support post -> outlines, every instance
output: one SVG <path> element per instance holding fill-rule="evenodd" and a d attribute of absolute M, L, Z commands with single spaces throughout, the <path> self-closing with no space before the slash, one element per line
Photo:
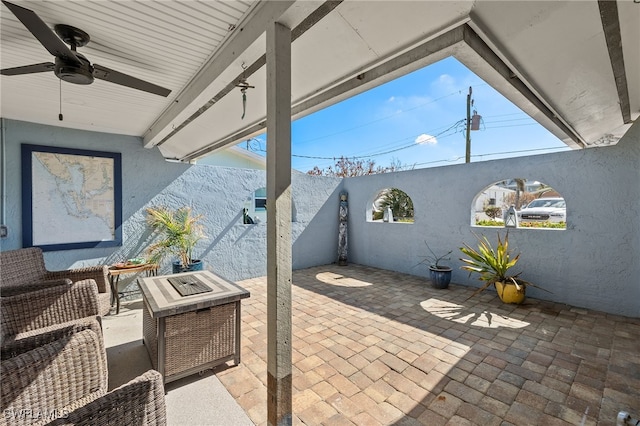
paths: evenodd
<path fill-rule="evenodd" d="M 465 162 L 470 164 L 471 152 L 471 141 L 470 137 L 471 125 L 471 106 L 472 86 L 469 87 L 469 92 L 467 96 L 466 113 L 466 145 Z"/>
<path fill-rule="evenodd" d="M 292 330 L 291 289 L 292 273 L 291 200 L 291 29 L 275 21 L 267 26 L 266 49 L 267 81 L 267 254 L 267 391 L 267 418 L 269 426 L 292 425 Z"/>

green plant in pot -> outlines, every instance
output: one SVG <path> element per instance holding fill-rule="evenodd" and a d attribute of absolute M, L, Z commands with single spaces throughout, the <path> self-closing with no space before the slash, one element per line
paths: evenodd
<path fill-rule="evenodd" d="M 513 257 L 509 249 L 508 232 L 503 239 L 497 234 L 497 244 L 494 248 L 485 235 L 480 237 L 474 233 L 479 242 L 477 249 L 473 248 L 466 243 L 459 250 L 470 258 L 459 259 L 465 264 L 460 268 L 479 275 L 479 279 L 485 283 L 469 297 L 472 297 L 494 284 L 500 299 L 505 303 L 513 303 L 520 304 L 526 299 L 526 286 L 539 287 L 519 277 L 521 272 L 514 275 L 508 275 L 508 271 L 519 261 L 520 253 Z"/>
<path fill-rule="evenodd" d="M 444 254 L 437 255 L 431 248 L 425 240 L 425 244 L 429 253 L 425 256 L 423 256 L 423 260 L 419 263 L 429 265 L 430 279 L 433 287 L 439 289 L 447 289 L 451 280 L 452 270 L 449 266 L 444 264 L 443 261 L 450 259 L 451 250 Z"/>
<path fill-rule="evenodd" d="M 147 250 L 150 262 L 159 263 L 168 255 L 173 255 L 179 259 L 173 262 L 173 273 L 201 270 L 203 269 L 203 261 L 193 258 L 193 252 L 197 242 L 204 237 L 203 228 L 200 222 L 202 215 L 193 215 L 191 207 L 184 207 L 174 210 L 163 207 L 151 207 L 146 209 L 147 213 L 147 221 L 153 231 L 156 240 Z"/>

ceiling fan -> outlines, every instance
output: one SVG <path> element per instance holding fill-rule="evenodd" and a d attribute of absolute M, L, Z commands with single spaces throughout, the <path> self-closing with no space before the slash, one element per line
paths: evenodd
<path fill-rule="evenodd" d="M 85 32 L 72 26 L 61 24 L 54 25 L 55 34 L 35 12 L 4 0 L 1 0 L 35 37 L 55 58 L 55 63 L 49 62 L 35 64 L 4 69 L 0 70 L 0 74 L 10 76 L 53 71 L 58 78 L 64 81 L 77 84 L 91 84 L 95 78 L 139 90 L 166 97 L 172 91 L 162 87 L 97 64 L 93 64 L 83 55 L 77 52 L 76 48 L 86 45 L 90 40 L 90 36 Z M 64 44 L 69 44 L 70 48 Z"/>

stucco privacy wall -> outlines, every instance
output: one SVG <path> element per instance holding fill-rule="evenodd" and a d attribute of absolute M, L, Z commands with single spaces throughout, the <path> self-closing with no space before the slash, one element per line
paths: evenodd
<path fill-rule="evenodd" d="M 559 191 L 566 198 L 568 217 L 567 230 L 518 229 L 509 232 L 510 244 L 522 255 L 516 270 L 524 271 L 521 277 L 554 292 L 549 294 L 531 287 L 527 292 L 530 296 L 632 317 L 640 317 L 640 123 L 636 123 L 616 146 L 424 169 L 396 173 L 344 179 L 344 189 L 349 193 L 349 258 L 351 262 L 418 275 L 428 276 L 428 268 L 415 266 L 426 251 L 425 240 L 438 252 L 452 250 L 453 281 L 461 284 L 478 286 L 479 281 L 461 269 L 459 247 L 465 242 L 475 247 L 476 241 L 472 233 L 485 234 L 495 242 L 496 229 L 470 226 L 472 204 L 475 196 L 491 183 L 515 177 L 542 181 Z M 392 187 L 405 191 L 414 200 L 415 224 L 365 222 L 365 212 L 379 190 Z"/>
<path fill-rule="evenodd" d="M 510 241 L 523 254 L 520 263 L 524 278 L 552 290 L 552 295 L 531 288 L 528 295 L 638 318 L 640 311 L 640 125 L 636 123 L 617 146 L 426 169 L 340 180 L 293 174 L 292 185 L 296 219 L 292 227 L 294 269 L 335 262 L 337 254 L 337 223 L 338 195 L 342 187 L 349 192 L 349 261 L 424 276 L 428 270 L 416 265 L 425 251 L 424 240 L 437 250 L 454 249 L 454 282 L 475 286 L 478 282 L 459 269 L 458 248 L 463 242 L 476 243 L 471 231 L 482 232 L 495 239 L 495 230 L 470 227 L 472 203 L 476 194 L 493 182 L 516 177 L 540 180 L 552 186 L 566 197 L 568 208 L 568 230 L 511 230 Z M 121 152 L 123 164 L 123 247 L 49 252 L 44 257 L 50 269 L 114 262 L 137 255 L 146 248 L 148 233 L 144 221 L 144 207 L 157 204 L 192 205 L 198 211 L 206 211 L 208 238 L 198 247 L 209 267 L 233 280 L 266 275 L 266 224 L 242 225 L 241 209 L 253 190 L 265 186 L 265 172 L 261 171 L 167 163 L 156 150 L 144 150 L 138 138 L 66 129 L 5 119 L 7 211 L 8 237 L 0 240 L 0 249 L 9 250 L 21 247 L 20 143 Z M 399 187 L 413 198 L 416 216 L 414 225 L 365 222 L 365 210 L 381 188 Z"/>
<path fill-rule="evenodd" d="M 24 143 L 122 153 L 123 195 L 123 247 L 45 252 L 45 261 L 50 270 L 104 263 L 112 263 L 140 255 L 148 245 L 150 233 L 145 223 L 145 207 L 152 206 L 178 207 L 190 204 L 196 213 L 203 213 L 207 238 L 199 243 L 197 253 L 205 260 L 207 267 L 232 280 L 237 280 L 266 275 L 266 223 L 244 225 L 242 219 L 242 209 L 254 190 L 266 186 L 266 175 L 264 171 L 199 165 L 195 166 L 166 162 L 157 150 L 143 149 L 140 138 L 53 127 L 19 121 L 5 120 L 7 196 L 7 213 L 8 237 L 0 240 L 2 251 L 20 248 L 22 243 L 20 160 L 20 145 Z M 294 269 L 335 261 L 337 241 L 337 214 L 340 179 L 332 178 L 319 179 L 296 172 L 292 177 L 292 190 L 295 213 L 292 234 L 294 245 Z M 163 266 L 163 271 L 169 272 L 169 264 Z"/>

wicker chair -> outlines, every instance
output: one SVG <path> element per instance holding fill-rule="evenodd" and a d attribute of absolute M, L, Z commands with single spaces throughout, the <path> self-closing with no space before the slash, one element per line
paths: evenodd
<path fill-rule="evenodd" d="M 108 315 L 111 304 L 111 292 L 109 282 L 107 265 L 95 266 L 59 271 L 48 271 L 45 266 L 44 257 L 40 248 L 33 247 L 22 249 L 0 252 L 0 267 L 2 271 L 0 278 L 0 292 L 3 296 L 8 295 L 13 295 L 23 292 L 33 290 L 34 286 L 40 285 L 45 286 L 60 284 L 60 280 L 69 279 L 74 282 L 87 279 L 92 279 L 96 282 L 98 289 L 99 315 Z"/>
<path fill-rule="evenodd" d="M 166 411 L 164 389 L 162 376 L 156 371 L 150 370 L 136 378 L 89 403 L 69 413 L 63 412 L 63 417 L 54 420 L 46 425 L 53 426 L 111 426 L 131 425 L 162 426 L 166 425 Z"/>
<path fill-rule="evenodd" d="M 95 317 L 88 317 L 63 323 L 53 325 L 33 330 L 10 336 L 5 340 L 0 348 L 0 359 L 4 360 L 15 357 L 34 349 L 54 342 L 61 339 L 72 336 L 73 334 L 86 329 L 90 329 L 98 336 L 103 337 L 101 318 L 97 316 Z"/>
<path fill-rule="evenodd" d="M 97 285 L 93 280 L 85 280 L 74 283 L 67 279 L 63 284 L 47 287 L 37 290 L 6 297 L 0 297 L 0 346 L 4 347 L 12 341 L 31 334 L 44 332 L 43 328 L 54 326 L 59 324 L 99 316 Z"/>
<path fill-rule="evenodd" d="M 2 362 L 0 366 L 0 408 L 4 416 L 0 422 L 19 425 L 43 423 L 51 419 L 52 415 L 56 417 L 63 413 L 68 413 L 94 400 L 107 392 L 108 377 L 106 355 L 100 325 L 96 319 L 87 319 L 83 324 L 76 322 L 45 333 L 37 333 L 22 339 L 14 345 L 2 347 Z"/>

